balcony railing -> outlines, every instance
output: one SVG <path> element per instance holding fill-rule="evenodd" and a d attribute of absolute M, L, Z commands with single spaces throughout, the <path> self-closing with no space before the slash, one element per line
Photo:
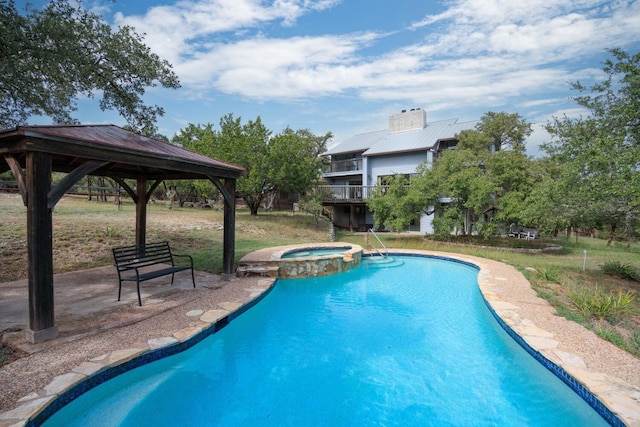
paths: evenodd
<path fill-rule="evenodd" d="M 332 173 L 335 172 L 362 171 L 362 157 L 353 159 L 333 161 L 330 163 L 328 172 Z"/>
<path fill-rule="evenodd" d="M 358 201 L 363 201 L 371 197 L 375 189 L 381 190 L 384 194 L 389 189 L 388 185 L 379 186 L 379 185 L 368 186 L 356 185 L 318 185 L 315 190 L 322 194 L 322 200 L 325 202 L 337 201 L 335 202 L 343 201 L 347 202 Z M 408 189 L 409 185 L 404 185 L 405 189 Z"/>
<path fill-rule="evenodd" d="M 360 201 L 365 200 L 370 197 L 373 191 L 377 186 L 347 185 L 322 185 L 317 187 L 323 196 L 323 201 L 327 202 L 330 201 Z"/>

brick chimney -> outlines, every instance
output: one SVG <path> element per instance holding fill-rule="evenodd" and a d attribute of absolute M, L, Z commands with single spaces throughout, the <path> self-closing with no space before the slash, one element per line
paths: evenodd
<path fill-rule="evenodd" d="M 408 110 L 402 110 L 401 113 L 392 115 L 389 118 L 389 132 L 396 132 L 410 130 L 421 129 L 426 126 L 426 111 L 419 108 Z"/>

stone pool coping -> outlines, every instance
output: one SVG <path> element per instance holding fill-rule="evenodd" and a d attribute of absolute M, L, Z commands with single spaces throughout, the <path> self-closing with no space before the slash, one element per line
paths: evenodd
<path fill-rule="evenodd" d="M 321 243 L 286 245 L 268 248 L 252 252 L 244 256 L 238 263 L 237 273 L 238 277 L 257 275 L 284 278 L 293 278 L 316 277 L 334 274 L 350 270 L 357 267 L 360 263 L 363 250 L 362 246 L 346 242 Z M 283 258 L 293 252 L 319 249 L 344 249 L 343 251 L 332 254 L 326 254 L 314 256 L 305 256 L 297 258 Z"/>
<path fill-rule="evenodd" d="M 498 319 L 518 336 L 526 346 L 566 373 L 591 393 L 626 425 L 640 427 L 640 389 L 615 375 L 616 365 L 631 365 L 631 373 L 621 372 L 631 379 L 640 369 L 640 360 L 596 336 L 593 332 L 572 322 L 554 315 L 554 310 L 543 300 L 537 297 L 523 274 L 513 267 L 500 262 L 471 256 L 431 251 L 403 250 L 389 249 L 392 254 L 422 255 L 451 259 L 473 264 L 479 268 L 478 281 L 480 290 L 486 302 Z M 191 310 L 183 315 L 200 318 L 200 325 L 176 331 L 172 336 L 163 336 L 151 339 L 144 344 L 122 349 L 114 349 L 96 357 L 92 357 L 74 368 L 70 372 L 57 376 L 44 388 L 31 393 L 19 400 L 18 406 L 11 410 L 0 414 L 0 427 L 26 425 L 54 402 L 70 390 L 110 369 L 125 365 L 139 358 L 159 353 L 194 340 L 226 319 L 232 318 L 261 297 L 273 286 L 275 279 L 261 279 L 258 285 L 247 289 L 247 298 L 241 303 L 234 301 L 219 301 L 214 309 L 206 310 Z M 263 258 L 268 250 L 263 250 L 259 257 Z M 283 249 L 279 246 L 272 254 Z M 605 367 L 601 371 L 593 367 Z M 594 352 L 592 348 L 600 349 Z"/>

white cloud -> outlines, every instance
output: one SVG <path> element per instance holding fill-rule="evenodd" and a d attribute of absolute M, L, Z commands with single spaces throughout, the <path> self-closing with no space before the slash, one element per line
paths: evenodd
<path fill-rule="evenodd" d="M 444 14 L 429 16 L 411 27 L 415 29 L 428 28 L 435 22 L 446 23 L 446 27 L 430 35 L 428 50 L 433 55 L 440 55 L 444 52 L 453 56 L 475 55 L 526 56 L 529 61 L 534 60 L 544 63 L 569 59 L 601 51 L 616 44 L 636 41 L 640 26 L 640 5 L 635 2 L 618 2 L 608 7 L 602 14 L 603 2 L 588 0 L 537 1 L 523 0 L 457 0 Z"/>
<path fill-rule="evenodd" d="M 117 25 L 128 25 L 145 34 L 145 41 L 157 54 L 173 63 L 187 60 L 190 54 L 206 46 L 206 39 L 221 33 L 240 31 L 252 28 L 258 28 L 261 24 L 276 21 L 282 21 L 283 25 L 290 25 L 302 15 L 311 10 L 323 10 L 336 4 L 339 0 L 276 0 L 270 6 L 259 0 L 184 0 L 170 6 L 155 6 L 149 9 L 144 16 L 126 16 L 117 12 L 115 19 Z"/>
<path fill-rule="evenodd" d="M 176 66 L 176 71 L 193 86 L 200 89 L 212 86 L 225 93 L 234 93 L 253 98 L 272 98 L 291 99 L 312 96 L 322 96 L 358 85 L 363 74 L 352 63 L 358 50 L 376 36 L 372 34 L 361 34 L 348 37 L 299 37 L 288 39 L 277 39 L 257 38 L 225 44 L 217 44 L 210 46 L 210 51 L 195 53 L 191 59 Z"/>
<path fill-rule="evenodd" d="M 369 100 L 429 103 L 429 110 L 455 107 L 461 104 L 504 105 L 525 94 L 543 100 L 549 90 L 568 90 L 568 82 L 590 75 L 597 64 L 590 64 L 589 72 L 582 71 L 576 61 L 589 55 L 601 54 L 605 48 L 629 45 L 640 40 L 640 2 L 618 0 L 611 2 L 590 0 L 455 0 L 442 3 L 447 7 L 441 13 L 427 16 L 405 31 L 423 37 L 422 41 L 381 52 L 376 50 L 387 35 L 373 32 L 307 36 L 302 33 L 296 37 L 278 38 L 269 34 L 268 27 L 273 24 L 292 25 L 304 15 L 328 10 L 337 4 L 338 0 L 277 0 L 269 3 L 258 0 L 192 0 L 152 8 L 143 16 L 116 16 L 117 22 L 134 26 L 138 31 L 146 33 L 146 41 L 152 49 L 171 62 L 179 75 L 187 96 L 201 96 L 208 88 L 247 99 L 262 100 L 287 100 L 345 94 Z"/>

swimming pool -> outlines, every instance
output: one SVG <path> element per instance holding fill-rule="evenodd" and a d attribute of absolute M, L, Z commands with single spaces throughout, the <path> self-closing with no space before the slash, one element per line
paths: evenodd
<path fill-rule="evenodd" d="M 232 321 L 229 325 L 187 351 L 127 372 L 91 390 L 60 410 L 44 425 L 247 425 L 465 425 L 604 425 L 604 421 L 580 398 L 532 358 L 503 331 L 484 304 L 477 285 L 477 268 L 439 259 L 400 257 L 405 266 L 397 268 L 374 268 L 366 259 L 359 268 L 341 274 L 318 278 L 281 280 L 261 302 Z"/>

